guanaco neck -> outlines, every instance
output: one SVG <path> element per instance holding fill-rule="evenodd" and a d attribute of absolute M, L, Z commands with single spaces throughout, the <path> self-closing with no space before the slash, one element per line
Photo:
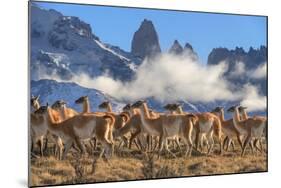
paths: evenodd
<path fill-rule="evenodd" d="M 248 117 L 247 113 L 245 109 L 244 110 L 243 108 L 242 113 L 241 115 L 243 120 L 247 120 L 248 118 Z"/>
<path fill-rule="evenodd" d="M 112 107 L 110 103 L 109 102 L 106 108 L 107 112 L 112 112 Z"/>
<path fill-rule="evenodd" d="M 52 114 L 51 109 L 48 108 L 47 111 L 47 125 L 50 130 L 54 130 L 60 126 L 55 126 L 56 123 L 54 119 Z"/>
<path fill-rule="evenodd" d="M 183 114 L 183 110 L 181 106 L 177 107 L 176 113 L 177 112 L 179 114 Z"/>
<path fill-rule="evenodd" d="M 238 108 L 235 108 L 235 110 L 233 114 L 233 118 L 234 124 L 235 126 L 239 126 L 241 124 L 239 124 L 241 121 L 239 114 L 239 112 Z"/>
<path fill-rule="evenodd" d="M 221 122 L 225 122 L 224 114 L 224 110 L 222 109 L 220 112 L 220 116 L 219 117 L 221 121 Z"/>
<path fill-rule="evenodd" d="M 131 117 L 136 114 L 135 113 L 135 112 L 133 108 L 130 108 L 129 112 L 128 110 L 130 117 Z"/>
<path fill-rule="evenodd" d="M 40 105 L 38 101 L 36 101 L 33 106 L 33 107 L 35 111 L 39 109 L 40 107 Z"/>
<path fill-rule="evenodd" d="M 122 136 L 131 130 L 131 123 L 128 123 L 131 121 L 129 120 L 124 126 L 117 130 L 118 135 L 117 133 L 118 136 Z"/>
<path fill-rule="evenodd" d="M 89 100 L 88 99 L 84 101 L 83 104 L 83 113 L 90 113 L 90 107 Z"/>
<path fill-rule="evenodd" d="M 143 112 L 144 117 L 148 119 L 151 118 L 150 115 L 148 108 L 146 103 L 143 103 L 141 109 L 140 107 L 141 111 L 142 112 Z"/>
<path fill-rule="evenodd" d="M 59 109 L 60 115 L 61 116 L 63 120 L 67 119 L 67 111 L 65 105 L 64 105 Z"/>

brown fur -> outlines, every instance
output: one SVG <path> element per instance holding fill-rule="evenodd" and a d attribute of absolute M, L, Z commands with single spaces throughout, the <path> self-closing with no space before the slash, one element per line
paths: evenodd
<path fill-rule="evenodd" d="M 157 118 L 151 118 L 149 112 L 147 105 L 145 101 L 138 101 L 132 106 L 140 109 L 141 115 L 141 120 L 144 127 L 149 134 L 155 134 L 156 136 L 160 136 L 159 148 L 159 152 L 163 149 L 164 144 L 165 145 L 165 149 L 174 156 L 176 156 L 172 153 L 171 153 L 167 145 L 167 138 L 171 137 L 178 136 L 182 137 L 186 144 L 186 156 L 187 154 L 191 155 L 192 147 L 191 132 L 192 134 L 193 125 L 191 119 L 191 117 L 187 115 L 161 115 Z M 180 127 L 175 127 L 178 126 Z"/>
<path fill-rule="evenodd" d="M 195 114 L 196 118 L 196 122 L 194 126 L 196 131 L 196 141 L 195 139 L 196 144 L 196 148 L 198 149 L 199 143 L 199 141 L 202 142 L 203 137 L 199 138 L 202 133 L 206 134 L 209 136 L 208 140 L 212 142 L 208 150 L 208 154 L 209 153 L 211 152 L 213 143 L 212 132 L 202 132 L 202 130 L 199 125 L 203 125 L 207 123 L 211 123 L 212 127 L 210 131 L 214 131 L 215 134 L 218 138 L 220 146 L 220 151 L 221 155 L 223 151 L 222 148 L 222 129 L 220 120 L 217 116 L 213 114 L 208 112 L 203 112 L 205 113 L 199 113 Z"/>
<path fill-rule="evenodd" d="M 40 115 L 36 115 L 33 113 L 29 114 L 31 115 L 30 121 L 31 137 L 32 141 L 31 142 L 31 152 L 33 152 L 34 144 L 37 143 L 38 140 L 39 142 L 40 155 L 43 156 L 43 153 L 44 139 L 47 135 L 48 132 L 46 128 L 45 129 L 44 121 L 43 121 L 41 116 Z M 34 110 L 38 110 L 40 108 L 39 97 L 39 96 L 35 97 L 32 97 L 31 100 L 31 105 Z M 54 121 L 59 122 L 61 122 L 63 119 L 58 111 L 52 109 L 51 112 L 53 115 Z M 44 144 L 47 145 L 47 142 Z"/>
<path fill-rule="evenodd" d="M 241 120 L 239 115 L 239 111 L 238 109 L 239 107 L 235 106 L 237 107 L 232 107 L 227 111 L 232 111 L 233 113 L 233 121 L 235 126 L 240 133 L 245 135 L 246 133 L 246 137 L 245 140 L 243 144 L 243 147 L 241 155 L 243 156 L 245 153 L 247 145 L 250 144 L 253 139 L 253 138 L 258 139 L 262 136 L 264 129 L 266 125 L 266 121 L 265 119 L 253 118 L 249 118 L 245 120 Z M 244 133 L 240 132 L 243 131 Z"/>
<path fill-rule="evenodd" d="M 196 149 L 198 149 L 199 143 L 199 142 L 202 143 L 203 141 L 202 131 L 200 128 L 199 124 L 210 122 L 214 122 L 212 124 L 213 128 L 209 131 L 214 131 L 217 136 L 219 140 L 220 146 L 220 151 L 222 154 L 222 129 L 220 119 L 213 114 L 208 112 L 206 113 L 199 113 L 195 114 L 196 118 L 194 120 L 194 127 L 196 134 L 195 142 L 196 144 Z M 190 114 L 188 113 L 183 111 L 182 106 L 178 104 L 167 104 L 164 108 L 170 111 L 171 114 Z M 213 143 L 212 132 L 208 132 L 207 135 L 209 138 L 207 139 Z M 208 148 L 208 153 L 210 153 L 212 149 L 212 145 L 211 143 L 209 150 Z"/>
<path fill-rule="evenodd" d="M 106 119 L 113 119 L 109 116 L 102 117 L 91 114 L 84 113 L 84 114 L 77 115 L 62 122 L 56 123 L 53 118 L 51 111 L 49 107 L 41 108 L 37 111 L 38 114 L 42 114 L 47 122 L 48 130 L 53 134 L 61 138 L 66 145 L 65 148 L 65 152 L 63 153 L 63 157 L 65 157 L 68 151 L 74 142 L 78 146 L 81 151 L 84 152 L 84 147 L 81 143 L 81 140 L 86 139 L 92 138 L 94 135 L 102 144 L 106 150 L 106 156 L 112 151 L 112 143 L 109 138 L 110 131 L 110 120 Z M 62 157 L 62 151 L 60 151 L 60 158 Z"/>
<path fill-rule="evenodd" d="M 222 131 L 225 136 L 226 136 L 225 140 L 227 143 L 228 141 L 226 151 L 231 143 L 232 144 L 234 138 L 237 138 L 237 142 L 238 141 L 241 148 L 242 148 L 242 143 L 241 136 L 242 136 L 236 128 L 233 123 L 233 119 L 225 120 L 224 115 L 224 109 L 219 107 L 217 107 L 213 113 L 219 117 L 221 122 L 222 127 Z M 233 147 L 234 149 L 234 144 Z"/>

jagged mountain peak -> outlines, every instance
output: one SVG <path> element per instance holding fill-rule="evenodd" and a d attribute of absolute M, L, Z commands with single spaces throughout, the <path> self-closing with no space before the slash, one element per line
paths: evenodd
<path fill-rule="evenodd" d="M 149 27 L 154 27 L 153 22 L 150 20 L 146 19 L 145 18 L 142 22 L 140 27 L 143 28 L 141 27 L 146 27 L 144 28 Z"/>
<path fill-rule="evenodd" d="M 182 54 L 183 50 L 183 48 L 179 42 L 177 41 L 179 40 L 174 40 L 174 42 L 170 49 L 169 48 L 169 53 L 178 54 Z"/>
<path fill-rule="evenodd" d="M 184 49 L 191 49 L 189 50 L 194 51 L 192 45 L 191 44 L 187 42 L 184 47 Z"/>
<path fill-rule="evenodd" d="M 135 32 L 132 40 L 131 51 L 133 54 L 134 55 L 138 57 L 144 58 L 148 56 L 149 57 L 161 52 L 161 50 L 159 42 L 158 35 L 156 31 L 152 22 L 152 21 L 145 19 L 144 19 L 141 24 L 137 31 Z"/>
<path fill-rule="evenodd" d="M 241 86 L 246 83 L 249 83 L 254 85 L 261 89 L 262 94 L 267 94 L 267 81 L 265 77 L 261 79 L 257 79 L 251 78 L 247 72 L 255 70 L 262 65 L 267 62 L 267 49 L 265 46 L 261 46 L 257 48 L 250 47 L 248 51 L 246 51 L 241 47 L 236 47 L 233 49 L 228 49 L 224 47 L 214 48 L 211 52 L 208 57 L 208 65 L 215 65 L 224 62 L 227 64 L 227 69 L 224 76 L 227 80 L 231 82 Z M 240 71 L 239 76 L 235 76 L 238 69 Z M 241 68 L 242 64 L 242 70 Z M 239 68 L 240 65 L 240 69 Z"/>

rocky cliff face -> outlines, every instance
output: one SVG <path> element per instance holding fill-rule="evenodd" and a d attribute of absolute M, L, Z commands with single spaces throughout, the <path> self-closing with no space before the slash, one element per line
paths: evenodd
<path fill-rule="evenodd" d="M 161 52 L 161 48 L 160 48 L 158 36 L 153 24 L 152 21 L 148 20 L 145 19 L 141 24 L 141 25 L 137 31 L 135 33 L 132 40 L 131 51 L 132 54 L 138 57 L 143 58 L 149 56 L 149 57 Z"/>
<path fill-rule="evenodd" d="M 255 49 L 251 47 L 247 53 L 243 48 L 236 47 L 234 50 L 230 50 L 226 48 L 214 48 L 211 52 L 208 57 L 208 65 L 214 65 L 219 63 L 222 61 L 227 61 L 229 65 L 229 70 L 232 70 L 232 66 L 233 68 L 237 62 L 244 62 L 247 69 L 250 69 L 258 67 L 261 64 L 266 62 L 267 60 L 267 48 L 264 46 L 259 47 L 261 48 Z"/>
<path fill-rule="evenodd" d="M 176 55 L 184 53 L 183 52 L 183 48 L 178 41 L 179 40 L 175 40 L 173 44 L 169 50 L 169 53 L 176 54 Z"/>
<path fill-rule="evenodd" d="M 179 44 L 178 40 L 175 40 L 173 44 L 169 50 L 169 53 L 177 55 L 184 55 L 190 57 L 193 61 L 197 61 L 198 60 L 198 56 L 196 52 L 194 51 L 192 46 L 190 45 L 192 44 L 186 43 L 184 47 L 182 47 L 180 43 Z"/>
<path fill-rule="evenodd" d="M 267 48 L 264 46 L 259 47 L 261 48 L 255 49 L 251 47 L 248 52 L 241 48 L 237 47 L 232 50 L 225 48 L 214 48 L 208 57 L 208 65 L 215 65 L 221 62 L 225 62 L 228 67 L 226 72 L 224 76 L 231 82 L 237 85 L 242 85 L 246 83 L 250 83 L 259 86 L 261 89 L 262 94 L 267 95 L 267 81 L 266 77 L 259 78 L 255 78 L 251 77 L 250 73 L 267 63 Z"/>

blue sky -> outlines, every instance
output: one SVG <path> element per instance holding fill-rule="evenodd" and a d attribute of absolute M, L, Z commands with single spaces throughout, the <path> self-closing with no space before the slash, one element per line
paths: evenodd
<path fill-rule="evenodd" d="M 140 9 L 97 6 L 81 5 L 54 3 L 45 3 L 39 2 L 39 6 L 46 9 L 54 9 L 60 12 L 66 16 L 76 16 L 85 22 L 91 25 L 93 33 L 99 37 L 103 42 L 118 46 L 127 51 L 131 50 L 131 42 L 134 32 L 139 28 L 140 24 L 145 18 L 153 21 L 153 23 L 158 34 L 162 51 L 168 50 L 176 38 L 183 46 L 187 41 L 191 44 L 200 57 L 201 62 L 205 63 L 209 54 L 214 47 L 226 47 L 233 50 L 236 46 L 243 47 L 246 51 L 250 46 L 257 48 L 261 45 L 266 45 L 267 41 L 266 24 L 266 17 L 217 14 L 173 11 L 165 10 Z"/>

